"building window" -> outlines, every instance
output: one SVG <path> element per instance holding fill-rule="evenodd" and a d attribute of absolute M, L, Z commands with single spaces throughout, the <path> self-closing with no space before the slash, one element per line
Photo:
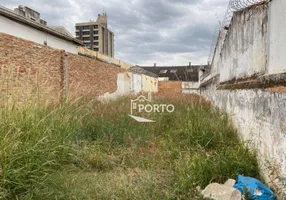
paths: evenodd
<path fill-rule="evenodd" d="M 98 46 L 99 44 L 99 42 L 94 42 L 94 45 Z"/>
<path fill-rule="evenodd" d="M 76 36 L 80 36 L 79 31 L 78 33 L 77 31 Z"/>
<path fill-rule="evenodd" d="M 89 31 L 90 27 L 88 26 L 83 26 L 83 29 L 88 29 Z"/>
<path fill-rule="evenodd" d="M 90 41 L 90 38 L 86 37 L 88 38 L 83 38 L 83 41 Z"/>
<path fill-rule="evenodd" d="M 94 29 L 97 29 L 98 27 L 98 25 L 94 25 Z"/>
<path fill-rule="evenodd" d="M 97 48 L 93 48 L 94 51 L 99 51 L 99 49 Z"/>
<path fill-rule="evenodd" d="M 99 38 L 100 37 L 96 36 L 95 35 L 94 40 L 98 40 Z"/>
<path fill-rule="evenodd" d="M 89 31 L 85 31 L 84 30 L 83 35 L 90 35 L 90 32 Z"/>
<path fill-rule="evenodd" d="M 80 30 L 80 27 L 78 26 L 77 25 L 76 30 Z"/>
<path fill-rule="evenodd" d="M 99 32 L 98 31 L 94 31 L 94 34 L 98 34 Z"/>

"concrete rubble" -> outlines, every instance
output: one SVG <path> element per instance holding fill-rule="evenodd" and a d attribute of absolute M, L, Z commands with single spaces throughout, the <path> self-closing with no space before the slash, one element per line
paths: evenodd
<path fill-rule="evenodd" d="M 234 188 L 233 187 L 236 181 L 232 179 L 229 179 L 229 180 L 225 182 L 225 184 L 212 183 L 207 186 L 202 192 L 203 197 L 206 198 L 210 198 L 216 200 L 240 200 L 242 199 L 242 195 L 240 191 Z"/>

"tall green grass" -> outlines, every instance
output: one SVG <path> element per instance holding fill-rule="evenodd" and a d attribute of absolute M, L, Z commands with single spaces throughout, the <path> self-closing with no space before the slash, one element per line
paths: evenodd
<path fill-rule="evenodd" d="M 0 186 L 2 190 L 1 196 L 9 198 L 19 197 L 32 194 L 38 188 L 44 187 L 47 179 L 50 174 L 66 165 L 77 161 L 75 148 L 73 146 L 73 136 L 78 129 L 80 122 L 76 115 L 72 115 L 68 113 L 67 108 L 59 108 L 51 109 L 36 107 L 29 107 L 18 109 L 0 109 L 0 143 L 1 181 Z"/>
<path fill-rule="evenodd" d="M 246 145 L 242 143 L 229 122 L 228 117 L 205 102 L 200 101 L 195 97 L 188 96 L 169 99 L 165 98 L 156 98 L 157 102 L 172 103 L 176 106 L 175 112 L 170 114 L 151 114 L 150 118 L 156 119 L 156 123 L 148 124 L 137 123 L 128 116 L 130 104 L 130 97 L 104 103 L 93 101 L 88 102 L 80 101 L 59 106 L 30 106 L 19 108 L 0 108 L 0 162 L 1 166 L 0 185 L 0 197 L 8 199 L 149 199 L 194 199 L 199 197 L 196 186 L 204 187 L 209 183 L 214 181 L 223 183 L 229 178 L 236 178 L 238 174 L 259 177 L 258 168 L 255 154 L 247 149 Z"/>

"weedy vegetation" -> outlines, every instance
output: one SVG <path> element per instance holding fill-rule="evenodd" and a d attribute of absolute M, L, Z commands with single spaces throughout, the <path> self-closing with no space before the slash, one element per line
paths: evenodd
<path fill-rule="evenodd" d="M 195 96 L 190 95 L 173 98 L 157 97 L 155 101 L 174 104 L 176 110 L 172 113 L 151 114 L 147 116 L 157 122 L 146 124 L 138 123 L 128 116 L 130 108 L 130 97 L 107 102 L 89 101 L 78 101 L 56 105 L 49 105 L 33 104 L 17 106 L 1 106 L 0 111 L 0 198 L 5 199 L 166 199 L 202 199 L 198 191 L 198 187 L 203 188 L 211 182 L 224 182 L 229 178 L 236 178 L 238 174 L 242 174 L 259 178 L 258 166 L 255 153 L 248 150 L 247 145 L 241 142 L 236 131 L 231 125 L 227 116 Z"/>

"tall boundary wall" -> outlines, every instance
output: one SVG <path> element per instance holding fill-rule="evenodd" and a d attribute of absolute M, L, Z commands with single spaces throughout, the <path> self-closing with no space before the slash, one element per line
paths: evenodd
<path fill-rule="evenodd" d="M 156 78 L 151 77 L 141 74 L 134 74 L 118 66 L 100 60 L 93 57 L 78 55 L 70 53 L 33 42 L 6 34 L 0 32 L 0 107 L 3 102 L 19 103 L 41 101 L 47 103 L 56 103 L 67 99 L 72 100 L 80 98 L 97 98 L 107 94 L 114 94 L 114 98 L 120 95 L 127 95 L 133 93 L 138 93 L 142 91 L 151 92 L 158 92 L 158 82 Z"/>
<path fill-rule="evenodd" d="M 132 65 L 122 61 L 105 55 L 99 52 L 94 51 L 86 48 L 84 47 L 78 47 L 77 49 L 79 54 L 82 55 L 90 57 L 101 61 L 109 63 L 115 65 L 124 69 L 128 69 L 132 67 Z"/>
<path fill-rule="evenodd" d="M 151 93 L 158 93 L 159 87 L 159 83 L 157 78 L 151 77 L 144 74 L 134 73 L 129 71 L 129 72 L 124 73 L 120 73 L 118 74 L 117 85 L 117 89 L 116 91 L 112 93 L 108 92 L 98 98 L 101 100 L 105 100 L 116 99 L 117 97 L 126 95 L 131 94 L 138 94 L 142 92 Z"/>
<path fill-rule="evenodd" d="M 223 46 L 220 52 L 215 52 L 210 72 L 202 75 L 200 79 L 201 83 L 200 85 L 201 95 L 206 99 L 211 101 L 214 105 L 228 113 L 233 123 L 237 129 L 242 139 L 249 142 L 250 147 L 257 150 L 262 175 L 269 186 L 278 192 L 281 199 L 286 199 L 286 86 L 286 58 L 285 54 L 286 50 L 286 29 L 285 25 L 286 15 L 286 0 L 274 0 L 266 3 L 249 7 L 234 13 L 230 26 L 225 28 L 227 33 L 218 39 L 223 41 Z"/>
<path fill-rule="evenodd" d="M 167 95 L 171 93 L 174 94 L 197 94 L 199 95 L 200 93 L 199 82 L 192 82 L 174 81 L 159 81 L 158 88 L 158 93 L 160 94 Z"/>

